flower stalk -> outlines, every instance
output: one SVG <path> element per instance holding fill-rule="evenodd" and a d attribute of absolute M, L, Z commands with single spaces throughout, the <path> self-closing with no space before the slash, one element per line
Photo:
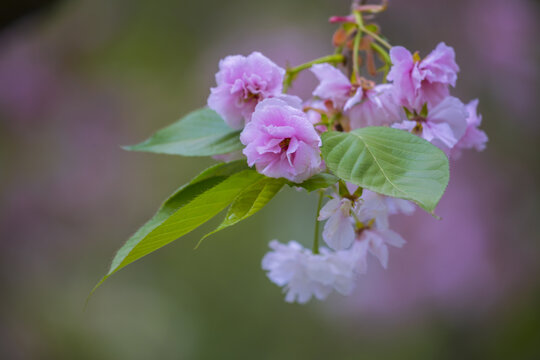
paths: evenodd
<path fill-rule="evenodd" d="M 324 191 L 320 190 L 319 194 L 315 219 L 314 235 L 313 248 L 312 250 L 313 254 L 319 254 L 319 225 L 320 223 L 318 219 L 317 219 L 322 206 L 322 202 L 324 197 Z"/>
<path fill-rule="evenodd" d="M 330 63 L 337 64 L 345 62 L 345 57 L 341 54 L 331 54 L 333 55 L 328 55 L 305 63 L 292 68 L 287 68 L 285 78 L 283 84 L 283 92 L 286 93 L 288 89 L 298 74 L 302 71 L 311 68 L 314 64 Z"/>
<path fill-rule="evenodd" d="M 362 37 L 362 32 L 364 27 L 363 25 L 363 21 L 361 13 L 355 10 L 353 13 L 357 26 L 357 31 L 354 39 L 353 48 L 353 69 L 351 79 L 353 83 L 357 81 L 360 75 L 359 72 L 359 50 L 360 44 Z"/>
<path fill-rule="evenodd" d="M 362 27 L 362 30 L 367 34 L 373 38 L 388 49 L 391 49 L 392 47 L 389 43 L 377 34 L 374 32 L 364 27 Z"/>

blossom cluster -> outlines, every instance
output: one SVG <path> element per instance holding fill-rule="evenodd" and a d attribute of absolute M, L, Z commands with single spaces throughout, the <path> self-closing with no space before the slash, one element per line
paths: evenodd
<path fill-rule="evenodd" d="M 230 127 L 243 130 L 239 140 L 246 146 L 243 152 L 250 166 L 255 165 L 259 172 L 269 177 L 279 178 L 283 177 L 294 182 L 302 182 L 321 170 L 321 158 L 319 149 L 321 142 L 319 135 L 303 110 L 301 98 L 282 93 L 285 71 L 259 52 L 255 52 L 246 57 L 238 55 L 225 57 L 219 64 L 220 69 L 216 76 L 217 86 L 211 90 L 208 102 L 209 107 L 217 112 Z"/>
<path fill-rule="evenodd" d="M 272 241 L 269 246 L 273 250 L 264 256 L 262 264 L 263 269 L 268 271 L 268 276 L 276 285 L 284 286 L 287 293 L 285 301 L 305 303 L 313 296 L 320 300 L 330 294 L 332 289 L 344 295 L 348 295 L 354 290 L 358 275 L 367 273 L 368 254 L 373 255 L 383 267 L 387 268 L 389 252 L 388 246 L 402 247 L 406 241 L 396 232 L 389 229 L 388 217 L 393 214 L 401 213 L 410 214 L 414 211 L 414 206 L 408 201 L 383 196 L 364 189 L 362 196 L 358 198 L 351 197 L 343 198 L 335 193 L 320 211 L 318 221 L 326 220 L 322 236 L 329 248 L 323 247 L 316 254 L 293 241 L 285 245 Z"/>
<path fill-rule="evenodd" d="M 320 83 L 312 92 L 313 97 L 304 101 L 298 97 L 285 94 L 291 72 L 280 67 L 257 51 L 247 56 L 233 55 L 221 60 L 214 87 L 208 99 L 208 106 L 220 115 L 230 127 L 241 130 L 240 141 L 245 146 L 242 152 L 249 166 L 254 166 L 259 173 L 272 178 L 284 178 L 294 183 L 300 183 L 321 172 L 326 171 L 321 155 L 321 133 L 330 130 L 347 132 L 370 126 L 381 126 L 397 128 L 418 135 L 441 149 L 451 158 L 457 158 L 464 149 L 484 150 L 488 136 L 479 128 L 482 119 L 477 111 L 478 99 L 466 104 L 450 94 L 450 88 L 455 87 L 459 70 L 453 48 L 442 42 L 429 54 L 423 58 L 401 46 L 390 47 L 388 54 L 388 71 L 380 78 L 369 79 L 360 75 L 354 64 L 344 64 L 351 76 L 347 76 L 333 61 L 314 61 L 307 66 Z M 353 291 L 358 276 L 367 272 L 368 254 L 373 255 L 385 269 L 388 265 L 389 247 L 402 247 L 406 242 L 399 234 L 390 229 L 389 215 L 413 213 L 415 207 L 410 201 L 385 196 L 341 181 L 323 192 L 329 199 L 319 211 L 317 221 L 325 221 L 322 237 L 328 247 L 319 247 L 317 241 L 312 251 L 293 241 L 283 245 L 275 240 L 270 243 L 271 251 L 263 258 L 262 265 L 271 281 L 285 288 L 286 301 L 304 303 L 314 296 L 318 299 L 325 299 L 333 290 L 346 295 Z M 353 22 L 349 16 L 342 21 Z"/>

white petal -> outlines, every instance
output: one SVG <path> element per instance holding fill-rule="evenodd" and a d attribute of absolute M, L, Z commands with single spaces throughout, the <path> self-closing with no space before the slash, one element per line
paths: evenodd
<path fill-rule="evenodd" d="M 383 268 L 387 269 L 388 259 L 388 247 L 383 243 L 371 243 L 370 250 L 371 253 L 376 257 L 377 257 L 381 264 Z"/>
<path fill-rule="evenodd" d="M 328 219 L 324 227 L 323 234 L 323 238 L 330 248 L 337 250 L 347 249 L 353 242 L 355 237 L 354 228 L 350 217 L 344 215 L 341 211 L 337 211 Z"/>
<path fill-rule="evenodd" d="M 438 140 L 446 147 L 450 149 L 456 144 L 458 140 L 449 124 L 445 123 L 426 123 L 423 127 L 422 137 L 428 141 L 433 142 L 434 138 Z"/>
<path fill-rule="evenodd" d="M 413 203 L 407 200 L 400 199 L 391 197 L 385 197 L 386 202 L 389 214 L 397 214 L 402 213 L 408 215 L 412 214 L 415 210 L 415 207 Z"/>
<path fill-rule="evenodd" d="M 413 130 L 416 126 L 418 124 L 414 121 L 406 120 L 399 123 L 394 124 L 390 127 L 394 128 L 409 131 L 409 132 Z"/>
<path fill-rule="evenodd" d="M 294 108 L 302 110 L 302 99 L 297 96 L 285 94 L 280 94 L 276 96 L 275 97 L 275 98 L 283 101 L 288 105 Z"/>
<path fill-rule="evenodd" d="M 381 235 L 386 243 L 395 247 L 401 248 L 406 242 L 402 237 L 401 235 L 394 231 L 390 230 L 385 230 L 381 232 Z"/>
<path fill-rule="evenodd" d="M 358 203 L 354 210 L 359 220 L 363 222 L 367 222 L 371 220 L 371 219 L 375 219 L 383 225 L 383 224 L 387 223 L 388 213 L 388 209 L 385 201 L 384 196 L 368 190 L 364 190 L 361 199 Z"/>
<path fill-rule="evenodd" d="M 359 88 L 356 92 L 352 97 L 348 99 L 344 106 L 344 111 L 347 111 L 352 108 L 352 107 L 361 103 L 364 96 L 364 92 L 362 88 Z"/>
<path fill-rule="evenodd" d="M 330 200 L 320 209 L 318 220 L 320 221 L 328 219 L 331 216 L 340 208 L 341 204 L 340 199 L 336 197 L 336 198 Z"/>
<path fill-rule="evenodd" d="M 354 268 L 357 273 L 363 274 L 367 272 L 367 257 L 369 245 L 369 241 L 363 240 L 355 241 L 351 249 L 351 259 L 354 264 Z"/>

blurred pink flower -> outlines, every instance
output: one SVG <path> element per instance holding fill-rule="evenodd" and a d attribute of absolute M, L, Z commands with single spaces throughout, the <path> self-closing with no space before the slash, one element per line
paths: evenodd
<path fill-rule="evenodd" d="M 10 125 L 18 125 L 19 123 L 32 122 L 42 118 L 51 109 L 58 98 L 62 89 L 65 75 L 59 72 L 54 62 L 39 46 L 29 41 L 18 33 L 8 34 L 0 42 L 0 88 L 0 109 L 5 118 L 12 120 Z"/>
<path fill-rule="evenodd" d="M 466 26 L 463 30 L 471 46 L 470 54 L 476 58 L 476 68 L 474 84 L 481 84 L 495 96 L 497 102 L 506 108 L 505 110 L 514 115 L 515 120 L 526 123 L 531 126 L 540 126 L 535 117 L 529 114 L 537 112 L 538 106 L 536 98 L 540 88 L 538 65 L 538 35 L 540 31 L 540 23 L 537 19 L 538 9 L 538 2 L 527 0 L 474 0 L 466 3 L 467 7 L 463 12 L 466 16 Z"/>
<path fill-rule="evenodd" d="M 451 151 L 451 155 L 454 159 L 459 157 L 461 154 L 461 150 L 474 148 L 478 151 L 481 151 L 485 149 L 488 138 L 485 132 L 479 129 L 483 117 L 477 113 L 478 99 L 475 99 L 466 105 L 468 113 L 467 122 L 467 127 L 465 133 Z"/>

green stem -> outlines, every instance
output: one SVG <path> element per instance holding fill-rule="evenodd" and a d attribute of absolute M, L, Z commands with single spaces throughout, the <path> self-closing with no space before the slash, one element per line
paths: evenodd
<path fill-rule="evenodd" d="M 381 58 L 384 62 L 384 66 L 380 69 L 379 70 L 383 72 L 383 82 L 386 83 L 386 77 L 392 64 L 391 60 L 387 51 L 376 43 L 372 41 L 371 46 L 371 48 L 375 50 L 380 56 Z"/>
<path fill-rule="evenodd" d="M 371 47 L 379 54 L 387 66 L 388 65 L 392 65 L 391 60 L 387 51 L 375 43 L 371 43 Z"/>
<path fill-rule="evenodd" d="M 391 49 L 392 47 L 388 42 L 381 37 L 375 33 L 363 27 L 363 29 L 362 30 L 367 34 L 372 37 L 388 49 Z"/>
<path fill-rule="evenodd" d="M 342 54 L 331 54 L 333 55 L 328 55 L 311 61 L 297 66 L 296 67 L 287 69 L 285 79 L 284 78 L 283 90 L 284 94 L 287 91 L 297 74 L 304 70 L 311 68 L 314 64 L 329 63 L 342 63 L 345 59 Z"/>
<path fill-rule="evenodd" d="M 319 196 L 318 200 L 316 216 L 315 221 L 314 236 L 313 247 L 313 251 L 312 249 L 313 254 L 319 254 L 319 227 L 320 223 L 317 219 L 319 215 L 320 210 L 322 206 L 322 202 L 324 195 L 324 191 L 319 191 Z"/>
<path fill-rule="evenodd" d="M 362 32 L 364 27 L 363 25 L 363 21 L 361 13 L 357 11 L 353 12 L 357 25 L 357 31 L 354 39 L 353 48 L 353 66 L 352 79 L 355 83 L 359 76 L 359 49 L 360 43 L 362 36 Z"/>
<path fill-rule="evenodd" d="M 310 68 L 311 66 L 315 64 L 326 63 L 338 63 L 343 61 L 345 57 L 341 54 L 331 54 L 333 55 L 328 55 L 308 62 L 287 70 L 287 73 L 292 74 L 294 74 L 306 69 Z"/>

